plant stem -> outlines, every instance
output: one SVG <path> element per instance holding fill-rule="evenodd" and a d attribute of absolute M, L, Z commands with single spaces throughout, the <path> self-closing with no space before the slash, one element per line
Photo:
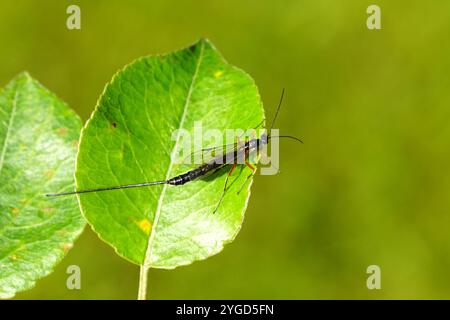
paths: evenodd
<path fill-rule="evenodd" d="M 147 291 L 148 275 L 149 268 L 147 266 L 143 265 L 141 265 L 140 268 L 139 284 L 138 295 L 138 300 L 146 300 Z"/>

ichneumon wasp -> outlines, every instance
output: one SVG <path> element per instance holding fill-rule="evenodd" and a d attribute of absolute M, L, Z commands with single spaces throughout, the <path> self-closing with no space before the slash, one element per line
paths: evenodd
<path fill-rule="evenodd" d="M 153 181 L 138 183 L 98 188 L 79 190 L 70 192 L 46 194 L 47 197 L 64 196 L 78 194 L 107 191 L 167 184 L 168 185 L 179 186 L 202 178 L 208 175 L 213 174 L 226 167 L 230 167 L 224 185 L 223 190 L 213 213 L 215 213 L 219 207 L 227 190 L 229 178 L 237 165 L 244 165 L 251 169 L 252 173 L 246 178 L 245 183 L 255 174 L 256 170 L 248 160 L 250 155 L 257 153 L 274 138 L 289 138 L 302 143 L 302 140 L 292 136 L 286 135 L 271 136 L 271 132 L 280 109 L 284 95 L 284 89 L 283 89 L 278 106 L 270 127 L 269 133 L 265 132 L 259 138 L 255 138 L 245 141 L 214 148 L 207 148 L 198 151 L 201 152 L 209 152 L 214 151 L 214 156 L 199 166 L 182 174 L 175 176 L 167 180 Z"/>

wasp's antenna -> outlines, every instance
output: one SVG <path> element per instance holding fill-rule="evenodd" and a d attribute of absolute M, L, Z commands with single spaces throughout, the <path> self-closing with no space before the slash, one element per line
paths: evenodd
<path fill-rule="evenodd" d="M 287 135 L 282 135 L 278 136 L 269 136 L 268 139 L 275 138 L 289 138 L 297 141 L 301 143 L 302 143 L 304 142 L 300 139 L 293 136 Z"/>
<path fill-rule="evenodd" d="M 279 112 L 280 108 L 281 107 L 284 95 L 285 90 L 283 87 L 282 91 L 278 106 L 274 117 L 271 124 L 269 134 L 270 136 L 270 133 L 273 128 L 274 124 Z"/>

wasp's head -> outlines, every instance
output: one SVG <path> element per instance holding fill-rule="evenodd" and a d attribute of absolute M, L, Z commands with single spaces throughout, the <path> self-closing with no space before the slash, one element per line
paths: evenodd
<path fill-rule="evenodd" d="M 265 133 L 262 133 L 260 138 L 259 141 L 260 139 L 260 144 L 263 145 L 264 145 L 268 144 L 269 136 L 268 138 L 267 132 L 263 132 Z"/>

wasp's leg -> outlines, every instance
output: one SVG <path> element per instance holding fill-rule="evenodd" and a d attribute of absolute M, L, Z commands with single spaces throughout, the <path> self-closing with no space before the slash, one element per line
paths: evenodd
<path fill-rule="evenodd" d="M 240 193 L 243 189 L 249 179 L 255 175 L 256 171 L 256 169 L 250 164 L 246 161 L 245 162 L 245 163 L 247 166 L 248 167 L 252 170 L 252 173 L 249 175 L 247 177 L 241 187 L 237 193 L 239 195 Z"/>
<path fill-rule="evenodd" d="M 246 179 L 237 193 L 239 195 L 241 191 L 242 191 L 248 180 L 255 175 L 256 171 L 254 171 L 249 175 L 248 175 Z"/>
<path fill-rule="evenodd" d="M 227 189 L 227 186 L 229 178 L 234 170 L 236 166 L 236 164 L 233 164 L 231 168 L 226 177 L 224 185 L 221 196 L 213 212 L 213 214 L 217 211 L 223 199 Z"/>
<path fill-rule="evenodd" d="M 253 171 L 254 174 L 256 171 L 256 170 L 250 163 L 245 160 L 245 163 L 247 166 L 248 167 Z"/>

